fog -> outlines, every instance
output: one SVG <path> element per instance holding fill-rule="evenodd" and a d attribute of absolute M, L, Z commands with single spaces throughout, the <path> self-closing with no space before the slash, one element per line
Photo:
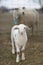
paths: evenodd
<path fill-rule="evenodd" d="M 18 8 L 23 7 L 30 8 L 33 9 L 31 8 L 40 9 L 41 8 L 40 4 L 35 2 L 33 1 L 35 0 L 1 0 L 0 3 L 0 7 L 3 6 L 9 9 L 14 8 Z"/>

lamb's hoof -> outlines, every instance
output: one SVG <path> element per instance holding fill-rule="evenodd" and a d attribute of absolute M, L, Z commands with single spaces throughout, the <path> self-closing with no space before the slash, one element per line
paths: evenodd
<path fill-rule="evenodd" d="M 16 58 L 16 62 L 18 63 L 20 61 L 19 58 Z"/>
<path fill-rule="evenodd" d="M 25 57 L 22 57 L 22 60 L 25 60 Z"/>
<path fill-rule="evenodd" d="M 16 60 L 17 64 L 19 61 L 20 60 Z"/>
<path fill-rule="evenodd" d="M 16 51 L 12 50 L 12 54 L 15 54 L 15 52 Z"/>

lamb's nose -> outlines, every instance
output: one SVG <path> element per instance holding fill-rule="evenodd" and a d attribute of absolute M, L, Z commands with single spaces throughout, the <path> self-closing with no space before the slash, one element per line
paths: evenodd
<path fill-rule="evenodd" d="M 21 35 L 23 35 L 23 32 L 21 32 Z"/>

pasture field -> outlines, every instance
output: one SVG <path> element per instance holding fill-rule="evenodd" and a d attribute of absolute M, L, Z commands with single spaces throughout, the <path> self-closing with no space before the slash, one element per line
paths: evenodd
<path fill-rule="evenodd" d="M 39 26 L 39 31 L 40 35 L 39 36 L 35 36 L 29 37 L 29 40 L 27 44 L 25 52 L 26 60 L 25 61 L 21 61 L 18 63 L 16 63 L 15 59 L 16 55 L 13 55 L 11 52 L 11 45 L 10 34 L 11 28 L 14 24 L 12 18 L 11 17 L 12 15 L 8 13 L 0 13 L 0 65 L 43 65 L 43 13 L 38 14 L 40 15 Z"/>

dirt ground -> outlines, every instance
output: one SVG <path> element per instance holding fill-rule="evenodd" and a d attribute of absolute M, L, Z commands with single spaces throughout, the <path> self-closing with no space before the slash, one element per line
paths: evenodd
<path fill-rule="evenodd" d="M 21 61 L 19 63 L 16 63 L 15 58 L 16 58 L 16 54 L 14 55 L 11 53 L 11 40 L 10 40 L 10 34 L 9 31 L 12 25 L 11 24 L 12 24 L 11 21 L 10 22 L 7 20 L 8 22 L 4 23 L 5 21 L 3 22 L 3 25 L 2 22 L 1 22 L 2 20 L 0 20 L 0 65 L 43 65 L 43 15 L 42 14 L 40 14 L 40 20 L 41 22 L 39 22 L 40 28 L 39 28 L 39 31 L 40 31 L 40 36 L 31 36 L 31 37 L 30 36 L 27 45 L 26 45 L 25 56 L 26 56 L 26 60 L 25 61 Z M 8 29 L 8 26 L 9 26 L 9 29 Z M 0 16 L 1 17 L 2 15 Z M 10 24 L 10 27 L 9 24 Z M 9 18 L 9 17 L 8 17 Z M 8 23 L 9 22 L 9 23 Z M 8 25 L 7 24 L 8 24 Z M 6 29 L 7 28 L 7 29 Z"/>
<path fill-rule="evenodd" d="M 43 65 L 43 37 L 38 37 L 34 36 L 36 37 L 31 37 L 29 38 L 29 42 L 27 43 L 25 52 L 26 60 L 25 61 L 21 61 L 18 63 L 17 64 L 15 60 L 16 56 L 16 53 L 14 56 L 11 52 L 11 43 L 10 38 L 3 35 L 3 38 L 1 35 L 2 39 L 0 37 L 0 65 Z"/>

